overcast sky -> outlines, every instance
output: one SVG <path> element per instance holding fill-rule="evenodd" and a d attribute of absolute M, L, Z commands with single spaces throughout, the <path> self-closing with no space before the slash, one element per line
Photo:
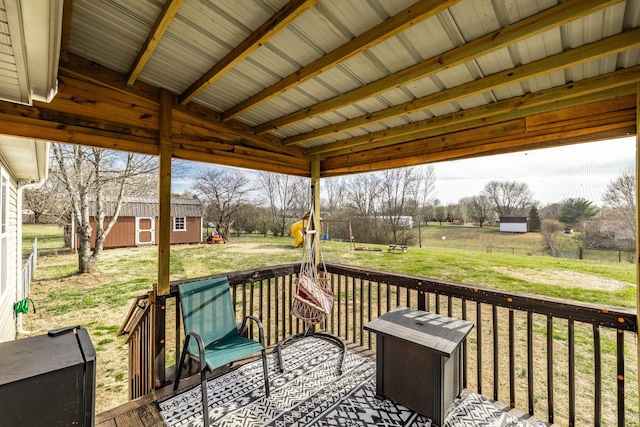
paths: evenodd
<path fill-rule="evenodd" d="M 462 198 L 480 194 L 486 184 L 492 180 L 525 182 L 529 187 L 535 200 L 540 202 L 542 206 L 572 198 L 583 197 L 597 205 L 601 205 L 603 195 L 610 182 L 635 166 L 635 136 L 621 139 L 536 150 L 464 160 L 438 163 L 434 164 L 436 179 L 434 196 L 443 204 L 457 203 Z M 184 177 L 174 177 L 172 184 L 172 191 L 178 193 L 191 189 L 193 177 L 204 168 L 211 166 L 199 163 L 187 162 Z"/>
<path fill-rule="evenodd" d="M 472 159 L 438 163 L 434 164 L 435 172 L 437 178 L 435 186 L 436 196 L 443 204 L 458 202 L 461 198 L 479 194 L 487 183 L 493 180 L 526 182 L 533 193 L 534 199 L 544 205 L 572 198 L 581 197 L 600 205 L 608 184 L 623 173 L 635 166 L 635 136 L 621 139 L 581 144 Z"/>

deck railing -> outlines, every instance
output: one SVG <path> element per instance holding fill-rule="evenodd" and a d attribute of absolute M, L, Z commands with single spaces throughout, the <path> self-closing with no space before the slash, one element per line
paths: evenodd
<path fill-rule="evenodd" d="M 637 330 L 635 311 L 520 294 L 407 275 L 395 274 L 327 263 L 336 302 L 323 328 L 344 339 L 375 350 L 375 336 L 363 329 L 364 324 L 398 306 L 407 306 L 472 321 L 476 325 L 463 346 L 463 386 L 549 421 L 565 425 L 627 425 L 626 420 L 637 421 L 636 353 L 627 347 L 635 347 Z M 172 282 L 170 295 L 161 297 L 151 294 L 139 298 L 122 330 L 129 335 L 131 398 L 137 397 L 167 383 L 166 361 L 178 360 L 182 336 L 179 311 L 175 310 L 176 286 L 181 282 Z M 289 313 L 299 264 L 287 265 L 226 274 L 230 281 L 238 320 L 249 313 L 262 319 L 268 346 L 302 330 L 303 325 Z"/>

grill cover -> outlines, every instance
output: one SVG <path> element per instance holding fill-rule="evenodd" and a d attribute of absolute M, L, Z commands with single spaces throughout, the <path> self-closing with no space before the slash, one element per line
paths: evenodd
<path fill-rule="evenodd" d="M 72 327 L 50 332 L 49 334 L 0 343 L 0 400 L 2 408 L 0 412 L 0 426 L 93 426 L 95 407 L 95 362 L 96 354 L 86 328 Z"/>

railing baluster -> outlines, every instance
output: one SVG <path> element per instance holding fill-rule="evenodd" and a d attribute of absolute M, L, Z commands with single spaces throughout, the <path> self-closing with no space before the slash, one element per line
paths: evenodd
<path fill-rule="evenodd" d="M 391 297 L 390 288 L 390 284 L 388 283 L 386 283 L 386 310 L 387 312 L 391 310 L 391 300 L 390 295 Z"/>
<path fill-rule="evenodd" d="M 266 329 L 265 333 L 267 337 L 266 340 L 267 341 L 267 345 L 271 345 L 271 309 L 272 304 L 271 291 L 271 280 L 267 278 L 267 322 Z"/>
<path fill-rule="evenodd" d="M 575 426 L 575 402 L 576 396 L 575 373 L 575 328 L 573 319 L 569 319 L 568 322 L 568 371 L 569 390 L 568 394 L 569 404 L 569 426 Z"/>
<path fill-rule="evenodd" d="M 367 322 L 371 321 L 372 319 L 372 298 L 371 283 L 369 280 L 367 288 L 367 301 L 368 299 L 367 308 L 368 306 Z M 372 348 L 371 341 L 371 333 L 369 330 L 367 333 L 367 346 L 370 350 Z M 361 325 L 362 328 L 365 325 Z"/>
<path fill-rule="evenodd" d="M 377 308 L 376 317 L 380 317 L 381 315 L 381 306 L 382 290 L 382 286 L 383 284 L 378 282 L 376 287 L 377 293 Z"/>
<path fill-rule="evenodd" d="M 481 303 L 477 301 L 476 306 L 476 328 L 477 340 L 476 344 L 477 348 L 477 390 L 479 394 L 482 394 L 482 359 L 483 361 L 482 354 L 482 310 Z M 436 308 L 438 308 L 438 305 L 436 301 Z"/>
<path fill-rule="evenodd" d="M 254 314 L 254 284 L 250 282 L 249 287 L 250 285 L 249 302 L 249 314 L 253 316 Z M 249 325 L 249 336 L 253 338 L 254 334 L 254 322 L 250 322 Z"/>
<path fill-rule="evenodd" d="M 406 288 L 406 305 L 407 307 L 411 307 L 411 300 L 410 289 L 408 288 Z"/>
<path fill-rule="evenodd" d="M 179 299 L 177 296 L 175 299 L 175 359 L 177 363 L 180 359 L 181 352 L 182 346 L 182 341 L 181 337 L 182 331 L 182 327 L 181 323 L 182 321 L 181 308 L 181 304 L 179 304 Z"/>
<path fill-rule="evenodd" d="M 331 326 L 330 331 L 331 334 L 335 334 L 335 313 L 336 309 L 332 307 L 330 321 Z M 331 291 L 335 297 L 337 287 L 335 283 L 336 276 L 335 274 L 331 274 L 330 279 L 331 287 Z M 339 306 L 339 302 L 338 300 L 338 304 Z"/>
<path fill-rule="evenodd" d="M 264 325 L 263 308 L 263 300 L 264 296 L 263 287 L 263 281 L 260 281 L 259 292 L 259 305 L 258 309 L 259 317 L 263 323 Z"/>
<path fill-rule="evenodd" d="M 287 332 L 286 323 L 287 308 L 291 304 L 287 305 L 286 290 L 286 281 L 284 277 L 279 277 L 281 278 L 275 279 L 281 281 L 281 308 L 282 330 L 282 340 L 288 336 Z M 290 335 L 290 331 L 289 332 Z"/>
<path fill-rule="evenodd" d="M 494 370 L 493 375 L 493 387 L 494 391 L 493 395 L 494 400 L 498 400 L 499 388 L 499 367 L 498 334 L 498 315 L 497 306 L 494 305 L 492 308 L 493 332 L 493 366 Z"/>
<path fill-rule="evenodd" d="M 554 337 L 553 324 L 553 317 L 549 314 L 547 317 L 547 388 L 548 410 L 548 421 L 552 424 L 554 421 L 554 373 L 553 350 Z"/>
<path fill-rule="evenodd" d="M 247 290 L 246 284 L 243 284 L 242 287 L 242 318 L 246 317 L 247 313 L 247 294 L 246 290 Z"/>
<path fill-rule="evenodd" d="M 294 328 L 293 321 L 294 318 L 291 312 L 291 307 L 293 303 L 294 288 L 293 287 L 293 279 L 292 275 L 287 275 L 287 280 L 289 292 L 288 316 L 289 324 L 289 330 L 291 335 L 298 332 L 294 332 Z"/>
<path fill-rule="evenodd" d="M 274 282 L 274 320 L 274 332 L 275 342 L 278 342 L 279 332 L 279 310 L 280 302 L 278 297 L 279 293 L 279 283 L 277 278 L 271 280 Z"/>
<path fill-rule="evenodd" d="M 359 324 L 358 331 L 360 338 L 359 342 L 361 347 L 364 346 L 364 336 L 363 332 L 364 318 L 364 280 L 360 278 L 360 282 L 359 291 L 360 295 L 359 302 L 360 300 L 359 307 L 360 314 L 359 319 Z"/>
<path fill-rule="evenodd" d="M 436 294 L 435 299 L 435 308 L 436 314 L 440 314 L 440 294 Z"/>
<path fill-rule="evenodd" d="M 342 280 L 341 281 L 342 276 L 340 275 L 338 276 L 337 291 L 337 295 L 336 299 L 338 307 L 337 308 L 338 314 L 337 335 L 341 337 L 341 329 L 342 309 L 341 311 L 342 303 L 340 298 L 341 292 L 341 288 L 342 288 L 341 284 Z"/>
<path fill-rule="evenodd" d="M 624 390 L 625 372 L 624 349 L 624 331 L 618 328 L 617 333 L 617 387 L 618 409 L 617 413 L 618 417 L 618 426 L 623 427 L 625 426 L 625 401 Z"/>
<path fill-rule="evenodd" d="M 356 279 L 352 278 L 346 278 L 345 289 L 345 339 L 349 340 L 349 280 L 353 281 Z"/>
<path fill-rule="evenodd" d="M 400 295 L 401 291 L 400 286 L 395 286 L 396 294 L 396 307 L 400 307 L 401 305 L 401 300 Z"/>
<path fill-rule="evenodd" d="M 463 369 L 462 380 L 463 382 L 462 387 L 467 389 L 468 359 L 467 340 L 463 340 L 462 346 L 463 354 Z M 462 320 L 467 320 L 467 300 L 462 298 L 462 303 L 461 307 L 462 313 Z M 428 299 L 427 300 L 428 305 Z"/>
<path fill-rule="evenodd" d="M 527 311 L 527 348 L 528 370 L 528 398 L 529 414 L 532 415 L 534 414 L 534 385 L 533 381 L 534 377 L 533 360 L 533 315 L 532 311 Z"/>
<path fill-rule="evenodd" d="M 515 335 L 514 316 L 514 312 L 512 308 L 509 308 L 508 316 L 509 330 L 509 377 L 510 399 L 510 406 L 514 408 L 516 403 L 515 388 Z"/>
<path fill-rule="evenodd" d="M 598 427 L 601 425 L 602 413 L 602 382 L 601 359 L 601 353 L 600 330 L 598 325 L 593 325 L 594 353 L 594 423 L 594 427 Z"/>
<path fill-rule="evenodd" d="M 426 294 L 423 290 L 419 290 L 418 295 L 418 309 L 424 311 L 426 311 Z"/>
<path fill-rule="evenodd" d="M 449 296 L 447 298 L 447 312 L 448 317 L 453 317 L 453 309 L 452 298 L 453 297 Z"/>
<path fill-rule="evenodd" d="M 354 343 L 357 339 L 356 331 L 357 321 L 357 307 L 356 303 L 357 295 L 357 281 L 355 278 L 352 282 L 352 303 L 351 301 L 352 307 L 352 335 Z"/>

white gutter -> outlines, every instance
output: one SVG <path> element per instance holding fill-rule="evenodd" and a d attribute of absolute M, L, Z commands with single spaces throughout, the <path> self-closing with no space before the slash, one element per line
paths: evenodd
<path fill-rule="evenodd" d="M 36 189 L 41 187 L 46 182 L 47 178 L 46 177 L 37 182 L 33 182 L 21 185 L 18 186 L 17 191 L 17 255 L 17 296 L 16 300 L 20 301 L 29 296 L 24 294 L 23 280 L 22 273 L 22 219 L 23 191 L 26 189 Z M 23 334 L 30 334 L 30 331 L 27 331 L 22 328 L 22 313 L 17 313 L 16 326 L 18 333 Z"/>

